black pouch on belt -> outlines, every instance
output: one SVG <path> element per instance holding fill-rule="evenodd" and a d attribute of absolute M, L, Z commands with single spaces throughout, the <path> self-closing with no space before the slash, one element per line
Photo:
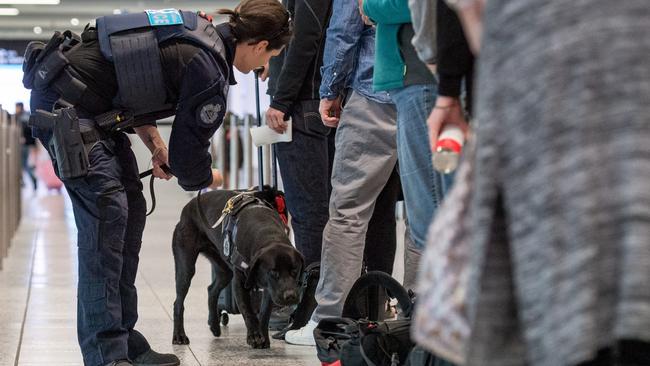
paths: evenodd
<path fill-rule="evenodd" d="M 36 60 L 44 49 L 46 45 L 45 43 L 38 41 L 32 41 L 27 45 L 26 50 L 24 55 L 24 59 L 22 67 L 23 73 L 23 77 L 22 81 L 25 88 L 28 89 L 34 89 L 34 84 Z"/>
<path fill-rule="evenodd" d="M 52 129 L 53 135 L 49 148 L 57 162 L 59 177 L 63 180 L 77 178 L 86 176 L 88 172 L 88 157 L 80 129 L 79 120 L 74 108 L 64 108 L 56 110 L 52 113 L 41 110 L 37 110 L 30 118 L 30 125 L 45 129 Z"/>
<path fill-rule="evenodd" d="M 128 128 L 133 126 L 134 120 L 133 114 L 129 111 L 121 110 L 111 110 L 111 111 L 101 114 L 95 117 L 95 121 L 101 130 L 108 133 L 120 131 Z"/>

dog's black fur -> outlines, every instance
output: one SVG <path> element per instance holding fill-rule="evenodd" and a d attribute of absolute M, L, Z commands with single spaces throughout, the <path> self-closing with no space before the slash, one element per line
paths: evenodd
<path fill-rule="evenodd" d="M 255 314 L 252 306 L 250 289 L 246 289 L 246 280 L 240 271 L 233 269 L 231 263 L 222 254 L 223 238 L 221 225 L 212 230 L 211 226 L 218 220 L 227 201 L 239 192 L 228 190 L 206 192 L 200 198 L 200 206 L 207 220 L 202 219 L 196 197 L 183 208 L 180 220 L 175 229 L 172 246 L 175 262 L 177 295 L 174 305 L 174 321 L 173 344 L 190 344 L 184 330 L 184 301 L 195 273 L 195 265 L 199 252 L 208 258 L 212 265 L 214 281 L 208 288 L 209 300 L 209 316 L 208 323 L 213 334 L 218 338 L 221 334 L 218 306 L 219 294 L 231 281 L 236 302 L 247 327 L 247 343 L 254 348 L 270 348 L 268 326 L 272 304 L 284 305 L 295 304 L 299 299 L 299 277 L 304 265 L 303 257 L 290 243 L 283 224 L 277 212 L 255 205 L 248 206 L 238 214 L 238 225 L 235 245 L 240 253 L 250 261 L 263 250 L 269 248 L 250 265 L 250 283 L 265 290 L 259 314 Z M 264 191 L 254 193 L 257 197 L 275 205 L 275 190 L 265 187 Z"/>

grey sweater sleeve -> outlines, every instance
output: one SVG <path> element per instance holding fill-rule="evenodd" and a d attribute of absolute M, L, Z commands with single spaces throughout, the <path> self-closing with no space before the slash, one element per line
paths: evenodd
<path fill-rule="evenodd" d="M 436 64 L 436 0 L 407 0 L 411 14 L 413 27 L 415 34 L 412 40 L 412 43 L 420 59 L 427 64 Z"/>

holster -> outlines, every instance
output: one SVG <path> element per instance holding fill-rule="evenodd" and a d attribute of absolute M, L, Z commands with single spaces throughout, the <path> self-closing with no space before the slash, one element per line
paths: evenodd
<path fill-rule="evenodd" d="M 41 110 L 37 110 L 31 115 L 29 124 L 39 128 L 52 130 L 53 136 L 48 147 L 57 164 L 59 178 L 63 180 L 77 178 L 86 176 L 88 172 L 88 153 L 91 146 L 102 138 L 98 130 L 90 128 L 82 134 L 80 123 L 74 108 L 62 108 L 56 110 L 52 113 Z"/>

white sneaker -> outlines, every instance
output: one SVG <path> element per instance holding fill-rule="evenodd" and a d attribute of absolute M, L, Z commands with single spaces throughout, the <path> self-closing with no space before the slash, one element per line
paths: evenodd
<path fill-rule="evenodd" d="M 295 345 L 311 346 L 315 346 L 315 340 L 313 334 L 314 330 L 318 324 L 317 322 L 310 320 L 307 325 L 302 328 L 295 330 L 291 330 L 286 333 L 285 337 L 285 341 L 290 344 Z"/>

